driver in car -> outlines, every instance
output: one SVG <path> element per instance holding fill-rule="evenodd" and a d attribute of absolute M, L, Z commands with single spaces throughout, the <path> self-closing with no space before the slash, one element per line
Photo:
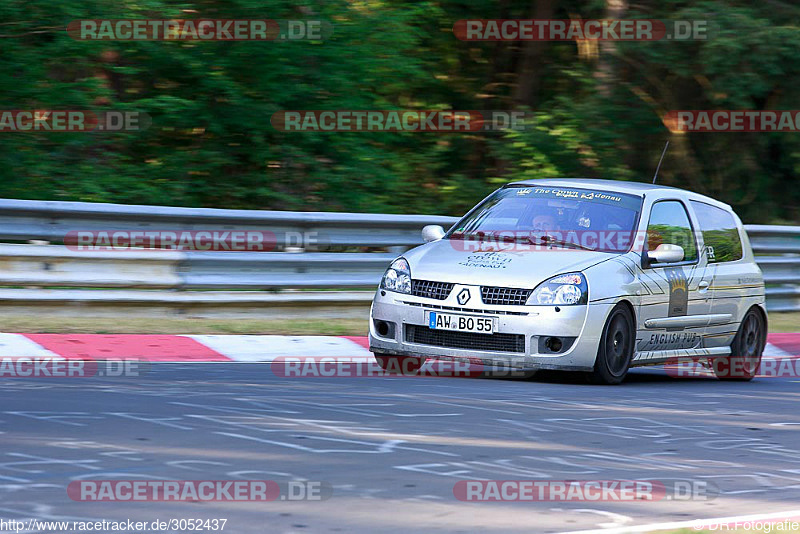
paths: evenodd
<path fill-rule="evenodd" d="M 542 214 L 534 216 L 532 223 L 533 230 L 539 232 L 549 232 L 553 231 L 558 230 L 555 217 L 551 215 L 547 214 Z"/>

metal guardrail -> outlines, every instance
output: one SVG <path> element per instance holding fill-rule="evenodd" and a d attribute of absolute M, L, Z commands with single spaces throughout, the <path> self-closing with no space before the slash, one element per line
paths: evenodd
<path fill-rule="evenodd" d="M 757 256 L 756 260 L 763 272 L 767 286 L 766 290 L 768 310 L 773 311 L 800 311 L 800 227 L 794 226 L 754 225 L 745 225 L 753 249 Z"/>
<path fill-rule="evenodd" d="M 37 245 L 7 244 L 0 246 L 0 286 L 24 286 L 165 289 L 249 289 L 254 290 L 375 287 L 390 261 L 398 255 L 391 253 L 321 253 L 209 252 L 164 250 L 86 251 L 72 250 L 62 245 Z"/>
<path fill-rule="evenodd" d="M 174 317 L 233 318 L 323 319 L 328 318 L 353 318 L 366 319 L 369 306 L 373 295 L 373 291 L 286 291 L 278 293 L 259 291 L 183 291 L 126 289 L 104 290 L 82 289 L 31 289 L 1 288 L 0 293 L 0 315 L 12 315 L 83 316 L 144 317 L 163 316 Z"/>
<path fill-rule="evenodd" d="M 796 254 L 800 255 L 800 226 L 758 225 L 744 225 L 747 232 L 753 249 L 756 254 Z"/>
<path fill-rule="evenodd" d="M 268 231 L 275 234 L 278 246 L 293 245 L 286 239 L 294 234 L 312 231 L 318 232 L 321 244 L 350 247 L 358 246 L 371 247 L 412 246 L 421 243 L 420 230 L 427 224 L 452 225 L 457 218 L 440 216 L 271 211 L 172 207 L 71 202 L 0 199 L 0 242 L 42 240 L 61 243 L 70 231 L 188 231 L 212 228 L 217 230 Z"/>
<path fill-rule="evenodd" d="M 196 289 L 269 289 L 292 288 L 331 288 L 376 287 L 388 264 L 398 255 L 391 253 L 270 253 L 248 252 L 188 252 L 182 266 L 182 287 Z"/>
<path fill-rule="evenodd" d="M 249 298 L 259 300 L 254 291 L 284 289 L 345 288 L 371 288 L 376 286 L 389 261 L 397 255 L 391 252 L 218 252 L 151 250 L 98 252 L 74 250 L 61 245 L 0 244 L 0 287 L 33 286 L 38 287 L 197 290 L 214 290 L 216 296 L 207 296 L 223 305 L 227 302 L 222 290 L 248 290 Z M 62 242 L 69 232 L 81 230 L 130 231 L 252 230 L 274 232 L 279 247 L 291 244 L 284 237 L 291 233 L 318 232 L 321 243 L 332 246 L 383 249 L 414 246 L 422 243 L 420 229 L 427 224 L 452 225 L 457 218 L 415 215 L 286 212 L 100 204 L 73 202 L 50 202 L 0 199 L 0 241 L 33 241 Z M 746 229 L 767 283 L 768 308 L 772 311 L 800 311 L 800 227 L 748 225 Z M 91 296 L 91 301 L 123 299 L 123 292 L 83 292 L 72 290 L 70 301 Z M 136 295 L 141 302 L 177 302 L 182 294 L 171 291 L 157 297 Z M 26 294 L 35 302 L 34 288 L 24 293 L 8 289 L 0 302 L 7 303 Z M 56 302 L 59 290 L 50 289 L 43 301 Z M 368 302 L 366 294 L 349 302 Z M 201 301 L 205 298 L 196 294 L 188 302 Z M 299 299 L 302 291 L 284 297 Z M 229 300 L 241 304 L 243 296 Z"/>

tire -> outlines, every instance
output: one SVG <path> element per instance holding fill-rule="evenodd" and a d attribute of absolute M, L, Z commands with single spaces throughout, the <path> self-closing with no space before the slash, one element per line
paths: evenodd
<path fill-rule="evenodd" d="M 744 317 L 731 346 L 731 356 L 716 358 L 710 361 L 712 368 L 718 379 L 726 381 L 750 381 L 755 377 L 760 366 L 764 348 L 766 343 L 766 325 L 762 314 L 756 308 L 751 308 Z"/>
<path fill-rule="evenodd" d="M 613 385 L 621 383 L 626 376 L 634 353 L 635 335 L 635 325 L 633 315 L 629 308 L 623 304 L 619 304 L 612 309 L 604 326 L 597 353 L 594 369 L 588 376 L 589 382 L 594 384 Z"/>
<path fill-rule="evenodd" d="M 417 374 L 420 368 L 424 362 L 425 358 L 389 355 L 380 353 L 374 353 L 375 358 L 380 367 L 389 373 L 412 376 Z"/>

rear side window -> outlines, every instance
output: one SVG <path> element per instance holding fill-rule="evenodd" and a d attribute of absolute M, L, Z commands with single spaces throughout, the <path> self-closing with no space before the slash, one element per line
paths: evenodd
<path fill-rule="evenodd" d="M 684 251 L 684 261 L 696 261 L 698 257 L 693 230 L 686 210 L 681 202 L 670 200 L 656 202 L 652 208 L 647 233 L 648 250 L 655 250 L 660 244 L 672 244 L 681 246 Z"/>
<path fill-rule="evenodd" d="M 736 261 L 743 257 L 743 248 L 736 222 L 732 214 L 726 210 L 697 201 L 690 201 L 697 216 L 708 256 L 708 263 Z"/>

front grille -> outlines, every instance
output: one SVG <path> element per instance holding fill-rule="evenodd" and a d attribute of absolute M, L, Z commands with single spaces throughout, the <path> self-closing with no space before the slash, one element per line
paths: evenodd
<path fill-rule="evenodd" d="M 455 285 L 452 283 L 440 282 L 421 280 L 412 280 L 411 295 L 438 300 L 446 300 Z"/>
<path fill-rule="evenodd" d="M 504 315 L 523 316 L 528 316 L 529 312 L 522 312 L 502 310 L 468 308 L 448 306 L 407 301 L 403 301 L 403 304 L 411 306 L 422 307 L 428 309 L 433 309 L 466 313 L 479 314 Z"/>
<path fill-rule="evenodd" d="M 491 335 L 466 332 L 457 332 L 446 330 L 435 330 L 424 326 L 414 325 L 405 325 L 405 342 L 412 343 L 460 349 L 520 353 L 525 353 L 525 335 L 516 334 L 496 333 Z"/>
<path fill-rule="evenodd" d="M 481 286 L 481 296 L 484 303 L 488 305 L 525 305 L 533 289 L 508 288 L 502 287 Z"/>

